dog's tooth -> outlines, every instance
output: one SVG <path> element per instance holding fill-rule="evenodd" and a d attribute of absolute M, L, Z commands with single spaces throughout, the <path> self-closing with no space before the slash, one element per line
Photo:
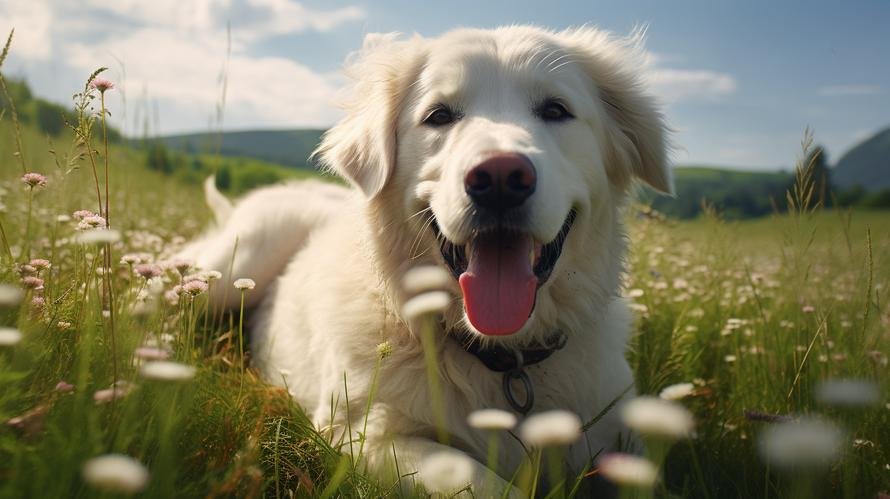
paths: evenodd
<path fill-rule="evenodd" d="M 531 266 L 534 266 L 535 262 L 535 250 L 533 245 L 529 252 L 529 261 Z"/>

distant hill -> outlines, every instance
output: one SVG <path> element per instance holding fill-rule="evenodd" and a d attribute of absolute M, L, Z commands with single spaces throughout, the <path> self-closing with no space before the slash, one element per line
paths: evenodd
<path fill-rule="evenodd" d="M 766 215 L 786 208 L 785 193 L 794 181 L 791 173 L 778 171 L 767 172 L 700 166 L 687 166 L 674 168 L 676 197 L 657 196 L 650 191 L 642 191 L 639 196 L 641 201 L 673 218 L 693 218 L 701 214 L 703 201 L 712 206 L 724 217 L 736 219 Z M 223 156 L 238 162 L 237 158 L 251 158 L 302 169 L 312 169 L 307 159 L 319 142 L 324 131 L 319 129 L 293 129 L 289 130 L 265 130 L 216 133 L 197 133 L 161 137 L 160 141 L 169 149 L 189 154 L 220 152 Z M 890 195 L 890 127 L 855 147 L 842 156 L 831 172 L 831 177 L 840 205 L 886 206 Z M 851 189 L 860 184 L 866 189 Z"/>
<path fill-rule="evenodd" d="M 792 174 L 785 172 L 767 172 L 745 171 L 696 166 L 674 168 L 675 197 L 658 196 L 650 191 L 641 192 L 641 201 L 650 203 L 653 208 L 672 217 L 679 218 L 691 218 L 700 214 L 703 200 L 714 206 L 721 215 L 730 218 L 744 218 L 768 214 L 774 211 L 774 203 L 781 207 L 785 204 L 785 192 L 793 181 Z"/>
<path fill-rule="evenodd" d="M 249 157 L 263 160 L 269 162 L 300 168 L 311 169 L 308 158 L 319 142 L 324 130 L 314 129 L 295 129 L 293 130 L 262 130 L 225 132 L 221 134 L 213 133 L 197 133 L 165 136 L 159 138 L 169 149 L 189 153 L 219 153 L 224 156 Z"/>
<path fill-rule="evenodd" d="M 849 150 L 840 158 L 832 171 L 832 180 L 835 185 L 841 188 L 848 189 L 858 185 L 867 191 L 875 191 L 890 188 L 890 127 L 883 130 Z"/>

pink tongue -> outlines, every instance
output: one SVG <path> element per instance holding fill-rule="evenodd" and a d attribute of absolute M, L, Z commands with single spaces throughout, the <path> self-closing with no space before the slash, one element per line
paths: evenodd
<path fill-rule="evenodd" d="M 524 325 L 534 308 L 537 279 L 533 272 L 529 256 L 533 244 L 530 237 L 496 237 L 476 239 L 472 247 L 467 270 L 459 278 L 467 316 L 474 328 L 485 335 L 508 335 L 516 332 Z"/>

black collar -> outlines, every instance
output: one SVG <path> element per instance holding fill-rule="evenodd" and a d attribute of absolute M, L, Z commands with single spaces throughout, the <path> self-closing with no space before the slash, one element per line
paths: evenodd
<path fill-rule="evenodd" d="M 508 372 L 542 362 L 566 344 L 566 335 L 561 331 L 557 330 L 542 343 L 537 341 L 518 349 L 495 345 L 484 347 L 480 341 L 467 332 L 459 333 L 451 336 L 460 344 L 463 349 L 477 358 L 489 369 L 496 372 Z"/>

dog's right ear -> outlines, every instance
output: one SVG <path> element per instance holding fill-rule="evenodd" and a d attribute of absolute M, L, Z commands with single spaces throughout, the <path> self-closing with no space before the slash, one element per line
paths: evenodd
<path fill-rule="evenodd" d="M 409 40 L 400 40 L 398 33 L 366 35 L 362 49 L 348 56 L 345 73 L 354 81 L 348 101 L 344 103 L 345 117 L 325 133 L 321 143 L 312 156 L 319 157 L 325 168 L 338 174 L 363 191 L 367 198 L 371 199 L 380 193 L 390 177 L 395 166 L 397 141 L 396 130 L 399 113 L 409 86 L 419 70 L 420 44 L 419 36 Z"/>

